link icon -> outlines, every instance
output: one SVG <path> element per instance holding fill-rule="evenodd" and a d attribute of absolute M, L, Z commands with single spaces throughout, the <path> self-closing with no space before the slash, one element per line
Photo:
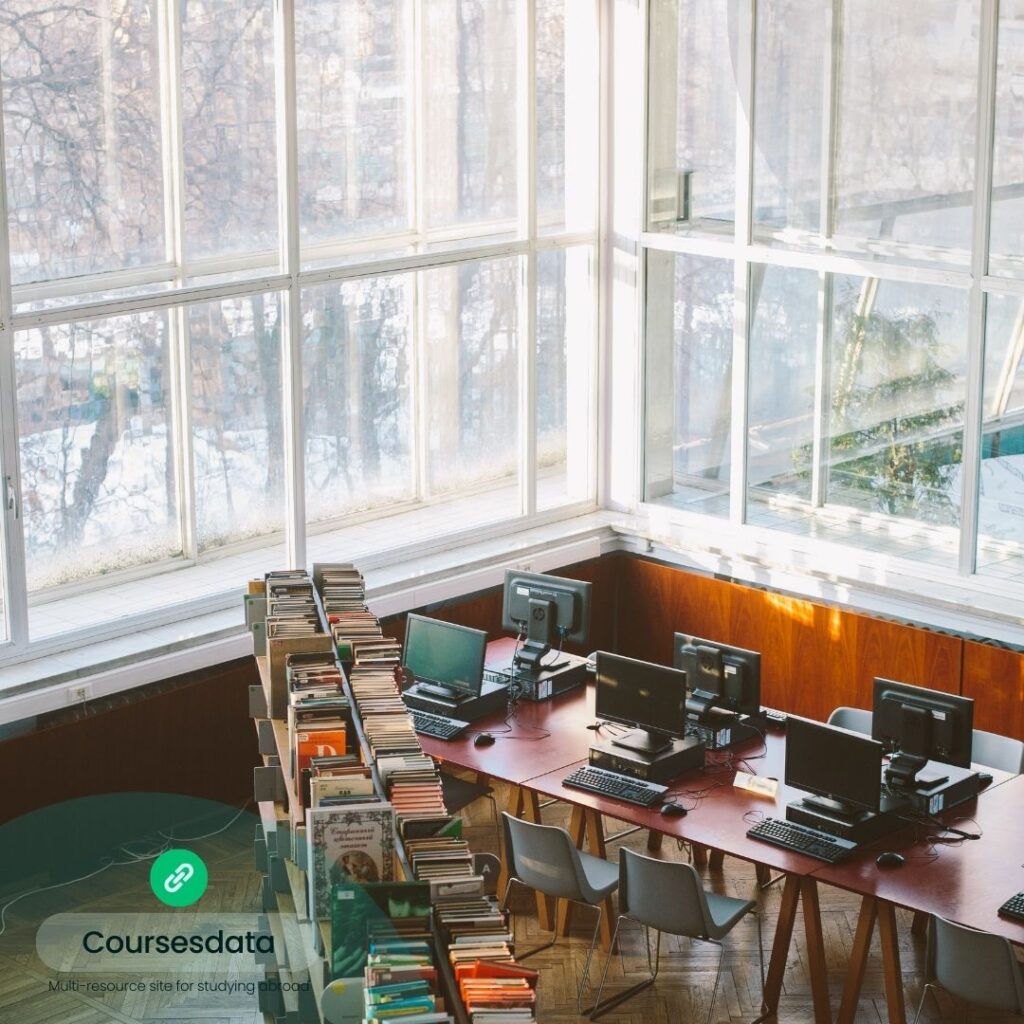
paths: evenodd
<path fill-rule="evenodd" d="M 186 907 L 198 902 L 206 890 L 208 883 L 208 874 L 206 866 L 200 857 L 191 851 L 180 849 L 173 849 L 165 852 L 153 862 L 150 874 L 150 884 L 155 896 L 166 905 L 174 907 Z"/>

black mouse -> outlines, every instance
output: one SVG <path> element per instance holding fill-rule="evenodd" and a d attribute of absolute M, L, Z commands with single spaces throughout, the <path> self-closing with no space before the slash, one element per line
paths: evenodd
<path fill-rule="evenodd" d="M 983 787 L 992 783 L 993 777 L 990 773 L 984 772 L 979 772 L 977 776 L 980 786 Z"/>
<path fill-rule="evenodd" d="M 880 854 L 876 859 L 876 865 L 884 868 L 901 866 L 905 861 L 904 855 L 894 852 L 888 851 Z"/>
<path fill-rule="evenodd" d="M 475 747 L 484 747 L 492 745 L 495 743 L 495 737 L 489 733 L 485 732 L 479 734 L 475 737 L 473 742 Z"/>
<path fill-rule="evenodd" d="M 660 813 L 665 816 L 674 817 L 679 817 L 687 815 L 687 809 L 678 803 L 669 802 L 662 805 L 660 809 Z"/>

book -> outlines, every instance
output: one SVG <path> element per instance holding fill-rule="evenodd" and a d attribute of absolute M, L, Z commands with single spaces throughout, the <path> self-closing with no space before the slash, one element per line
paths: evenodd
<path fill-rule="evenodd" d="M 328 918 L 331 911 L 331 892 L 334 885 L 345 882 L 369 883 L 393 880 L 395 857 L 395 825 L 393 808 L 387 802 L 380 801 L 334 807 L 326 806 L 307 809 L 306 816 L 309 851 L 309 875 L 311 918 Z"/>

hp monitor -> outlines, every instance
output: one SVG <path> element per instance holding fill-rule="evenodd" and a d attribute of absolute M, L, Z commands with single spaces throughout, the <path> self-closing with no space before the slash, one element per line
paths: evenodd
<path fill-rule="evenodd" d="M 503 595 L 503 629 L 525 635 L 525 641 L 517 652 L 516 660 L 519 666 L 533 671 L 558 669 L 564 664 L 556 657 L 553 662 L 541 663 L 556 639 L 560 650 L 564 642 L 586 644 L 589 634 L 591 584 L 587 582 L 518 570 L 506 570 Z"/>
<path fill-rule="evenodd" d="M 483 631 L 410 613 L 407 620 L 403 664 L 414 676 L 420 691 L 448 699 L 463 699 L 478 696 L 481 690 L 487 639 L 487 634 Z"/>
<path fill-rule="evenodd" d="M 746 715 L 758 715 L 760 711 L 760 653 L 681 633 L 674 633 L 674 666 L 686 672 L 691 692 L 689 705 L 691 714 L 698 719 L 709 711 L 716 708 Z"/>

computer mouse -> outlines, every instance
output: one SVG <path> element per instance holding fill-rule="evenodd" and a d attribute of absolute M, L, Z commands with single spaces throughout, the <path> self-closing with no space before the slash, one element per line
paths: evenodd
<path fill-rule="evenodd" d="M 993 777 L 990 773 L 984 772 L 979 772 L 977 776 L 978 777 L 979 785 L 983 787 L 992 783 Z"/>
<path fill-rule="evenodd" d="M 473 742 L 475 747 L 484 747 L 492 745 L 495 743 L 495 737 L 489 733 L 485 732 L 479 734 L 475 737 Z"/>
<path fill-rule="evenodd" d="M 883 868 L 896 867 L 901 865 L 906 861 L 903 855 L 892 851 L 888 851 L 880 854 L 876 859 L 876 865 Z"/>
<path fill-rule="evenodd" d="M 669 802 L 662 805 L 660 809 L 660 813 L 665 816 L 672 817 L 679 817 L 687 815 L 687 809 L 678 803 Z"/>

